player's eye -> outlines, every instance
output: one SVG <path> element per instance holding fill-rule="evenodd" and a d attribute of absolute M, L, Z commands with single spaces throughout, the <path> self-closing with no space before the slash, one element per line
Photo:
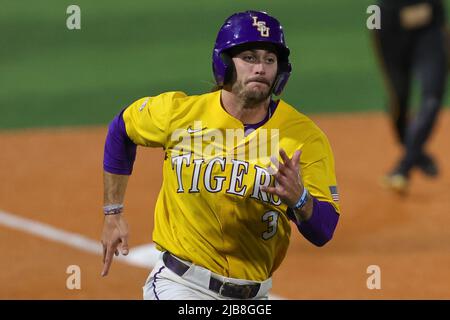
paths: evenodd
<path fill-rule="evenodd" d="M 276 61 L 275 57 L 267 57 L 266 59 L 266 63 L 268 64 L 272 64 L 276 62 Z"/>
<path fill-rule="evenodd" d="M 243 58 L 244 61 L 248 62 L 252 62 L 252 63 L 256 61 L 256 59 L 253 55 L 247 54 L 249 55 L 244 55 Z"/>

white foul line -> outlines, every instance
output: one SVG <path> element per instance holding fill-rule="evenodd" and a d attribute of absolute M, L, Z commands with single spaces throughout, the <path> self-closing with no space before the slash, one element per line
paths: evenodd
<path fill-rule="evenodd" d="M 81 235 L 74 233 L 61 230 L 46 224 L 5 212 L 0 210 L 0 224 L 8 227 L 12 229 L 18 230 L 60 243 L 88 252 L 96 254 L 102 254 L 102 249 L 99 243 L 91 240 Z"/>
<path fill-rule="evenodd" d="M 100 241 L 95 241 L 77 233 L 65 231 L 43 223 L 0 210 L 0 224 L 9 228 L 31 234 L 78 249 L 82 251 L 98 255 L 102 255 L 103 250 Z M 156 249 L 154 243 L 137 246 L 130 249 L 129 255 L 125 256 L 114 257 L 114 260 L 118 260 L 132 266 L 149 269 L 153 268 L 159 258 L 160 252 Z M 284 299 L 281 297 L 270 293 L 269 298 L 273 300 Z"/>
<path fill-rule="evenodd" d="M 100 241 L 96 241 L 79 234 L 62 230 L 46 224 L 30 219 L 22 217 L 0 210 L 0 225 L 3 225 L 12 229 L 19 230 L 31 234 L 59 243 L 78 249 L 82 251 L 98 255 L 102 255 L 103 250 Z M 158 257 L 159 251 L 155 248 L 154 244 L 147 244 L 147 245 L 131 248 L 128 256 L 123 256 L 115 257 L 114 260 L 119 260 L 130 265 L 149 269 L 153 267 Z"/>

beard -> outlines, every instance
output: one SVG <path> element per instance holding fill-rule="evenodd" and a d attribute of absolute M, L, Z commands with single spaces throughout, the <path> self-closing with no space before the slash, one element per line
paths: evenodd
<path fill-rule="evenodd" d="M 250 89 L 246 87 L 246 83 L 242 81 L 236 81 L 232 86 L 232 92 L 244 101 L 244 107 L 251 108 L 255 107 L 261 103 L 269 98 L 271 94 L 272 84 L 265 79 L 261 79 L 260 81 L 267 85 L 263 89 L 255 88 Z"/>

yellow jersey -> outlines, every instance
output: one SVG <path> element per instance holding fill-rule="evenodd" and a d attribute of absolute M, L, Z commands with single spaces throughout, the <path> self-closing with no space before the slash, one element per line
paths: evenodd
<path fill-rule="evenodd" d="M 286 214 L 287 206 L 277 197 L 262 191 L 260 187 L 275 183 L 267 168 L 271 155 L 278 156 L 278 149 L 283 148 L 290 158 L 298 148 L 302 150 L 300 164 L 303 183 L 313 197 L 331 203 L 339 213 L 338 203 L 333 200 L 329 187 L 336 185 L 333 154 L 325 134 L 307 117 L 280 99 L 271 119 L 249 134 L 244 134 L 244 125 L 221 107 L 220 91 L 190 97 L 181 92 L 169 92 L 153 97 L 145 97 L 134 102 L 124 111 L 123 118 L 127 134 L 136 145 L 164 148 L 163 183 L 156 202 L 153 239 L 159 250 L 167 250 L 176 256 L 227 277 L 259 281 L 265 281 L 278 268 L 285 256 L 289 244 L 291 229 L 289 220 Z"/>

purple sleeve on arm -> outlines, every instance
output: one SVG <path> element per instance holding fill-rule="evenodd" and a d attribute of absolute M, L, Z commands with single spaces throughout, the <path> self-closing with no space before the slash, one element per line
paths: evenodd
<path fill-rule="evenodd" d="M 126 133 L 125 124 L 123 120 L 122 115 L 125 109 L 114 118 L 110 124 L 105 144 L 103 167 L 106 172 L 124 175 L 131 175 L 136 154 L 136 146 Z"/>
<path fill-rule="evenodd" d="M 339 215 L 330 203 L 313 198 L 313 212 L 311 217 L 308 221 L 297 223 L 295 216 L 289 208 L 288 213 L 289 218 L 295 222 L 300 233 L 309 241 L 317 246 L 323 246 L 331 239 L 339 219 Z"/>

